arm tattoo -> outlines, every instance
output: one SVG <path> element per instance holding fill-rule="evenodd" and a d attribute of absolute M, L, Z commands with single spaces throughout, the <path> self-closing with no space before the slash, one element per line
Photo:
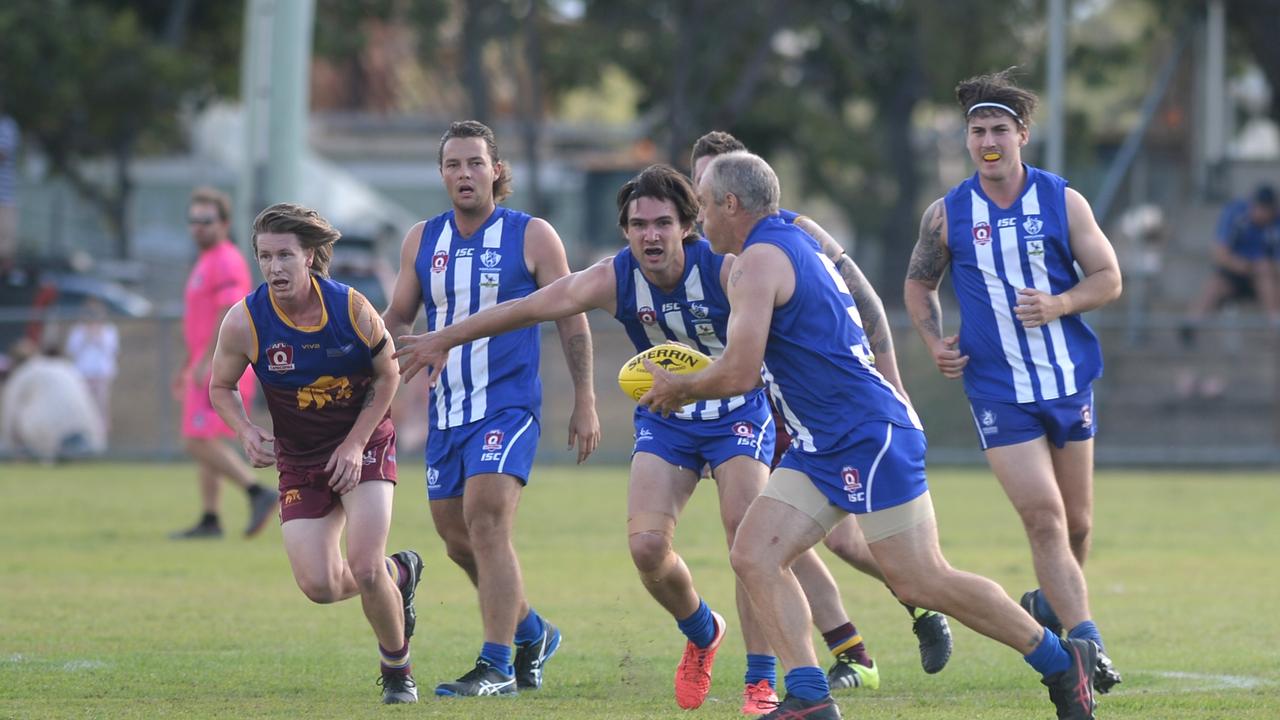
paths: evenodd
<path fill-rule="evenodd" d="M 935 293 L 929 302 L 928 311 L 929 315 L 925 318 L 917 318 L 917 324 L 919 331 L 923 334 L 933 338 L 941 338 L 942 334 L 941 327 L 942 323 L 941 318 L 941 303 Z"/>
<path fill-rule="evenodd" d="M 942 236 L 945 207 L 942 199 L 937 199 L 925 213 L 921 223 L 918 241 L 912 253 L 908 273 L 908 280 L 916 280 L 928 285 L 936 287 L 947 267 L 949 261 L 947 249 L 942 240 Z"/>
<path fill-rule="evenodd" d="M 374 403 L 376 392 L 374 385 L 370 384 L 367 389 L 364 400 L 362 404 L 362 409 L 370 406 Z"/>
<path fill-rule="evenodd" d="M 743 274 L 743 270 L 735 268 L 731 273 L 729 281 L 730 285 L 736 285 L 738 281 Z"/>
<path fill-rule="evenodd" d="M 861 317 L 864 331 L 873 354 L 883 354 L 892 350 L 893 344 L 885 316 L 882 302 L 869 282 L 851 258 L 847 255 L 841 255 L 836 265 L 851 292 Z"/>
<path fill-rule="evenodd" d="M 575 387 L 591 381 L 592 355 L 592 348 L 586 334 L 578 334 L 568 339 L 566 346 L 566 356 L 568 368 Z"/>

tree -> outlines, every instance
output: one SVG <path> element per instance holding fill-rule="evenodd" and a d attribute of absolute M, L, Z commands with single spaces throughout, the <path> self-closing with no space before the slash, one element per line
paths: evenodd
<path fill-rule="evenodd" d="M 560 58 L 552 67 L 560 82 L 589 83 L 607 62 L 621 66 L 644 91 L 639 103 L 670 162 L 683 167 L 693 139 L 710 129 L 730 130 L 759 154 L 787 153 L 800 160 L 800 192 L 783 188 L 787 198 L 803 193 L 829 198 L 872 243 L 909 241 L 918 223 L 920 185 L 914 114 L 922 100 L 953 106 L 952 87 L 963 77 L 1016 64 L 1025 47 L 1025 27 L 1033 23 L 1038 3 L 1026 0 L 1004 3 L 999 13 L 973 13 L 971 5 L 940 0 L 813 0 L 804 3 L 768 2 L 744 4 L 730 0 L 589 0 L 575 38 L 563 46 L 573 57 Z M 904 277 L 908 251 L 884 252 L 893 262 L 872 277 Z M 895 301 L 899 294 L 887 291 L 886 298 Z"/>
<path fill-rule="evenodd" d="M 130 167 L 138 151 L 171 148 L 180 143 L 179 111 L 185 104 L 213 92 L 215 76 L 207 56 L 186 52 L 189 26 L 201 27 L 206 50 L 219 45 L 216 25 L 205 20 L 218 19 L 238 25 L 238 18 L 225 10 L 230 3 L 216 3 L 198 16 L 190 2 L 71 2 L 67 0 L 21 0 L 4 5 L 0 13 L 0 85 L 5 89 L 10 113 L 48 159 L 51 174 L 62 177 L 101 214 L 119 256 L 128 256 L 130 227 L 127 209 L 133 189 Z M 109 178 L 96 177 L 87 169 L 90 160 L 109 159 Z"/>

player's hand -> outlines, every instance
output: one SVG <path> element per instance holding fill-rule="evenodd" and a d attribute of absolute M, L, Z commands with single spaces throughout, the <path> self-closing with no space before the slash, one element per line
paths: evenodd
<path fill-rule="evenodd" d="M 328 484 L 337 494 L 344 495 L 356 487 L 361 477 L 363 456 L 363 444 L 358 445 L 349 440 L 344 442 L 336 448 L 325 465 L 325 471 L 331 474 Z"/>
<path fill-rule="evenodd" d="M 240 440 L 245 453 L 253 467 L 260 468 L 274 465 L 276 460 L 274 448 L 274 439 L 273 435 L 261 427 L 252 424 L 240 435 Z"/>
<path fill-rule="evenodd" d="M 946 377 L 952 379 L 962 378 L 963 370 L 970 358 L 966 355 L 962 355 L 958 349 L 958 335 L 952 335 L 941 340 L 930 348 L 937 366 L 941 373 Z"/>
<path fill-rule="evenodd" d="M 643 365 L 653 376 L 653 387 L 639 399 L 638 404 L 660 414 L 665 417 L 680 410 L 688 401 L 683 395 L 679 387 L 678 376 L 658 366 L 646 357 L 643 361 Z"/>
<path fill-rule="evenodd" d="M 426 369 L 428 373 L 428 386 L 434 388 L 447 360 L 450 347 L 440 341 L 437 333 L 426 333 L 419 335 L 402 335 L 396 340 L 397 349 L 392 357 L 398 360 L 403 383 L 407 383 L 421 370 Z"/>
<path fill-rule="evenodd" d="M 1014 309 L 1015 315 L 1025 328 L 1032 328 L 1042 326 L 1054 321 L 1065 314 L 1067 310 L 1066 301 L 1061 296 L 1049 294 L 1033 288 L 1023 288 L 1018 291 L 1017 304 Z"/>
<path fill-rule="evenodd" d="M 598 418 L 593 401 L 585 401 L 580 403 L 576 403 L 569 422 L 567 450 L 577 447 L 577 463 L 581 464 L 597 449 L 601 436 L 601 432 Z"/>

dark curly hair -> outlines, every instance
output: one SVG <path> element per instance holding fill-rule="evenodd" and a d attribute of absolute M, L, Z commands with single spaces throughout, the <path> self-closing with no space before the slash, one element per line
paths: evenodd
<path fill-rule="evenodd" d="M 1016 119 L 1022 127 L 1029 127 L 1031 117 L 1038 104 L 1038 97 L 1031 91 L 1018 87 L 1014 81 L 1014 77 L 1017 70 L 1016 66 L 997 72 L 978 76 L 961 81 L 955 88 L 956 98 L 968 118 L 971 113 L 981 118 L 1003 113 L 998 107 L 984 107 L 972 110 L 974 106 L 980 103 L 997 103 L 1007 107 L 1013 111 Z"/>
<path fill-rule="evenodd" d="M 689 228 L 689 233 L 683 240 L 688 241 L 698 236 L 694 228 L 699 210 L 699 203 L 691 183 L 687 177 L 669 165 L 655 164 L 646 168 L 620 188 L 617 195 L 618 221 L 620 227 L 625 231 L 628 225 L 630 205 L 632 201 L 646 197 L 658 200 L 670 200 L 676 209 L 678 222 L 683 226 Z"/>

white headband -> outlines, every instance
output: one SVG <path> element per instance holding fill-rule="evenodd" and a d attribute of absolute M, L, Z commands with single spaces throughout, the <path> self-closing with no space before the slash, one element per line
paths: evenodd
<path fill-rule="evenodd" d="M 1023 121 L 1013 109 L 1003 104 L 995 102 L 981 102 L 975 104 L 968 109 L 966 116 L 970 115 L 977 109 L 986 107 L 999 109 L 1004 111 L 1013 116 L 1021 125 Z"/>

